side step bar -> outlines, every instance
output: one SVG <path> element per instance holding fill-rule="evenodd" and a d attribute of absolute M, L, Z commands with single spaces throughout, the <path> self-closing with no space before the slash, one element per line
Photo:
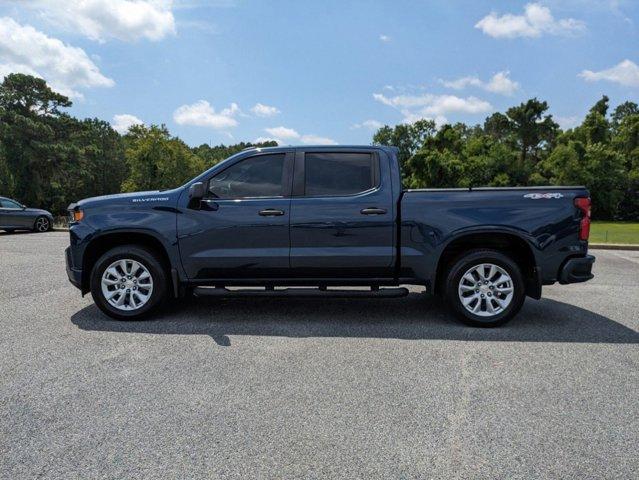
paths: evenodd
<path fill-rule="evenodd" d="M 194 287 L 193 292 L 194 296 L 199 297 L 310 297 L 327 297 L 350 298 L 394 298 L 407 296 L 410 291 L 406 288 L 379 288 L 373 287 L 369 290 L 339 289 L 311 288 L 288 288 L 276 290 L 277 289 L 267 288 L 263 290 L 253 289 L 236 289 L 232 290 L 222 287 Z"/>

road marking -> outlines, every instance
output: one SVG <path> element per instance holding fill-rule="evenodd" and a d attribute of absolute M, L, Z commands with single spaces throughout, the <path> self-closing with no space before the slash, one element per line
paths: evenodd
<path fill-rule="evenodd" d="M 619 258 L 621 258 L 628 261 L 639 264 L 639 258 L 635 258 L 620 254 L 616 252 L 610 252 L 612 253 Z"/>

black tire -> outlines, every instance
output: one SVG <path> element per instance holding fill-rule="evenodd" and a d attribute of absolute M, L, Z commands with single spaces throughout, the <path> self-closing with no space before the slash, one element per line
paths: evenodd
<path fill-rule="evenodd" d="M 104 313 L 113 318 L 120 320 L 135 320 L 142 319 L 160 306 L 166 299 L 168 276 L 160 261 L 153 252 L 141 246 L 127 245 L 113 248 L 102 255 L 95 264 L 91 272 L 90 281 L 91 293 L 95 303 Z M 110 304 L 102 292 L 102 277 L 106 269 L 114 262 L 123 259 L 129 259 L 137 261 L 147 269 L 152 277 L 153 287 L 151 294 L 147 302 L 139 308 L 131 310 L 121 310 Z"/>
<path fill-rule="evenodd" d="M 12 233 L 16 230 L 14 229 L 5 229 L 3 230 L 7 233 Z"/>
<path fill-rule="evenodd" d="M 520 310 L 525 299 L 525 289 L 524 280 L 520 268 L 512 258 L 497 251 L 484 249 L 480 250 L 472 250 L 456 258 L 451 264 L 446 276 L 445 291 L 446 301 L 460 319 L 467 324 L 476 327 L 495 327 L 504 324 L 514 317 Z M 505 270 L 512 280 L 513 296 L 508 306 L 498 313 L 489 317 L 477 315 L 471 312 L 463 305 L 458 293 L 461 278 L 470 268 L 483 263 L 491 263 Z"/>
<path fill-rule="evenodd" d="M 35 221 L 34 224 L 33 231 L 35 232 L 42 233 L 50 231 L 52 228 L 52 223 L 48 217 L 44 216 L 38 216 Z M 46 225 L 46 228 L 42 229 L 40 225 Z"/>

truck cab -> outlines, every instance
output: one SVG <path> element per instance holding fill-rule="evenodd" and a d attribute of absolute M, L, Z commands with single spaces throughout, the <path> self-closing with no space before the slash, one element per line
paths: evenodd
<path fill-rule="evenodd" d="M 393 185 L 392 164 L 384 149 L 347 147 L 341 149 L 316 147 L 295 149 L 263 149 L 246 153 L 194 181 L 205 185 L 202 197 L 194 201 L 186 188 L 178 201 L 178 208 L 190 213 L 177 217 L 177 233 L 182 264 L 186 276 L 198 283 L 241 282 L 253 283 L 258 279 L 295 279 L 299 282 L 338 279 L 388 279 L 393 277 L 396 257 L 397 201 L 399 197 L 399 184 Z"/>

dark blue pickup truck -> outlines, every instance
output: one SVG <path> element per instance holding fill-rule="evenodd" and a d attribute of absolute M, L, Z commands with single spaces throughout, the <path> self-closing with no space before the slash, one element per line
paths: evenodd
<path fill-rule="evenodd" d="M 65 252 L 69 281 L 84 293 L 91 292 L 95 302 L 106 314 L 119 319 L 137 319 L 158 307 L 165 298 L 189 295 L 253 295 L 402 296 L 409 292 L 399 285 L 414 284 L 445 297 L 454 311 L 467 323 L 478 326 L 502 325 L 519 311 L 526 296 L 540 299 L 543 285 L 591 280 L 594 257 L 587 254 L 590 222 L 590 193 L 583 187 L 476 188 L 403 190 L 396 150 L 392 147 L 356 146 L 351 147 L 281 147 L 246 150 L 223 161 L 181 187 L 171 190 L 120 194 L 86 199 L 71 205 L 70 245 Z"/>

